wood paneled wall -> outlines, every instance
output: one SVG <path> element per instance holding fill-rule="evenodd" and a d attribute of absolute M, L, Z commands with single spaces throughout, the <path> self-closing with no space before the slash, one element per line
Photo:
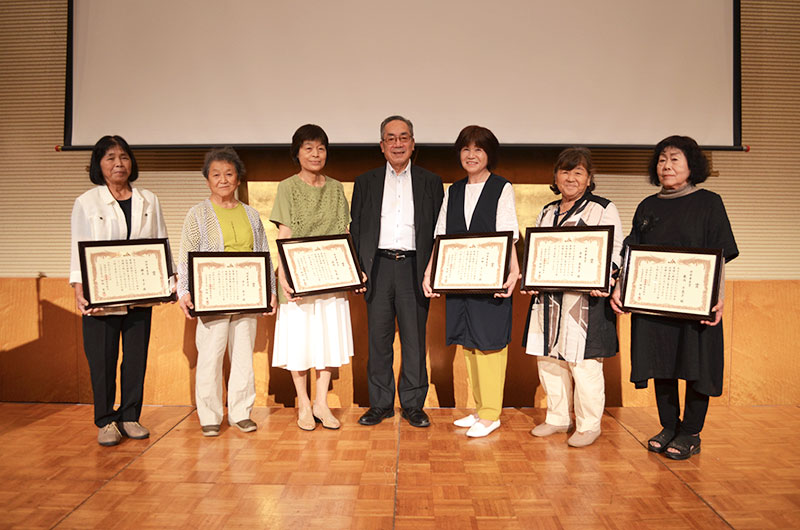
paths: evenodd
<path fill-rule="evenodd" d="M 0 307 L 0 401 L 92 402 L 87 363 L 83 355 L 80 317 L 75 310 L 72 291 L 64 279 L 0 279 L 0 297 L 9 302 Z M 800 364 L 794 351 L 800 335 L 796 322 L 798 314 L 792 303 L 800 297 L 800 281 L 727 281 L 724 319 L 726 368 L 724 394 L 713 402 L 735 405 L 800 403 L 800 387 L 790 383 L 800 378 Z M 146 404 L 189 405 L 194 401 L 194 372 L 196 364 L 195 321 L 187 321 L 176 304 L 155 307 L 145 389 Z M 456 348 L 444 345 L 444 302 L 433 299 L 428 326 L 428 363 L 431 385 L 426 406 L 457 407 L 472 406 L 463 358 Z M 515 293 L 513 337 L 509 352 L 505 397 L 505 406 L 544 406 L 534 358 L 525 354 L 520 345 L 529 298 Z M 350 299 L 356 354 L 351 363 L 335 372 L 330 400 L 331 407 L 368 406 L 366 379 L 367 348 L 365 303 L 355 294 Z M 295 405 L 295 393 L 288 371 L 271 367 L 274 317 L 260 318 L 255 353 L 257 405 Z M 607 406 L 644 406 L 654 404 L 651 390 L 636 390 L 629 381 L 629 317 L 620 318 L 621 354 L 605 362 Z M 400 367 L 397 352 L 395 371 Z"/>

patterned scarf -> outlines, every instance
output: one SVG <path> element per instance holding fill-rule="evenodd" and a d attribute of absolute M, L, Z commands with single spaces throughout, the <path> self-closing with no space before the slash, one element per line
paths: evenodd
<path fill-rule="evenodd" d="M 542 351 L 541 355 L 560 358 L 569 362 L 581 362 L 584 357 L 588 325 L 589 303 L 589 295 L 577 292 L 566 292 L 558 293 L 540 293 L 533 306 L 527 342 L 527 351 L 532 352 Z M 558 203 L 548 207 L 542 212 L 537 226 L 594 226 L 599 225 L 605 209 L 596 202 L 581 198 L 571 210 L 558 215 Z"/>

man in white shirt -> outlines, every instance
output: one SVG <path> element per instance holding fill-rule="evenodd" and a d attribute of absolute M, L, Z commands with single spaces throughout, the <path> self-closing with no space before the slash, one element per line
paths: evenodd
<path fill-rule="evenodd" d="M 358 421 L 363 425 L 375 425 L 394 415 L 395 380 L 393 371 L 395 320 L 399 331 L 402 358 L 401 371 L 397 389 L 404 418 L 414 427 L 427 427 L 431 423 L 423 408 L 428 388 L 425 337 L 429 301 L 422 292 L 421 283 L 433 246 L 433 231 L 444 194 L 441 178 L 433 173 L 410 163 L 414 148 L 413 124 L 402 116 L 391 116 L 382 121 L 380 147 L 387 161 L 386 165 L 356 177 L 352 200 L 350 230 L 362 269 L 367 275 L 366 295 L 369 343 L 368 382 L 370 408 Z"/>

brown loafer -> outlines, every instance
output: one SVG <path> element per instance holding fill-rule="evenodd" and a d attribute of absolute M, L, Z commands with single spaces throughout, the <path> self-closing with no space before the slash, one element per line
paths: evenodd
<path fill-rule="evenodd" d="M 208 437 L 214 437 L 219 436 L 220 432 L 220 425 L 205 425 L 200 427 L 203 435 L 203 436 Z"/>
<path fill-rule="evenodd" d="M 236 426 L 241 432 L 247 433 L 252 432 L 257 430 L 257 424 L 251 419 L 248 418 L 235 423 L 228 423 L 232 426 Z"/>

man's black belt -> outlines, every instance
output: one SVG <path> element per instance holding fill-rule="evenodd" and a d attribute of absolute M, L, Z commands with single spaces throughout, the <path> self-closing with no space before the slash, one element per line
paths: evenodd
<path fill-rule="evenodd" d="M 402 259 L 415 257 L 416 253 L 415 251 L 400 250 L 382 249 L 378 249 L 377 254 L 382 257 L 391 259 L 397 261 L 404 260 Z"/>

